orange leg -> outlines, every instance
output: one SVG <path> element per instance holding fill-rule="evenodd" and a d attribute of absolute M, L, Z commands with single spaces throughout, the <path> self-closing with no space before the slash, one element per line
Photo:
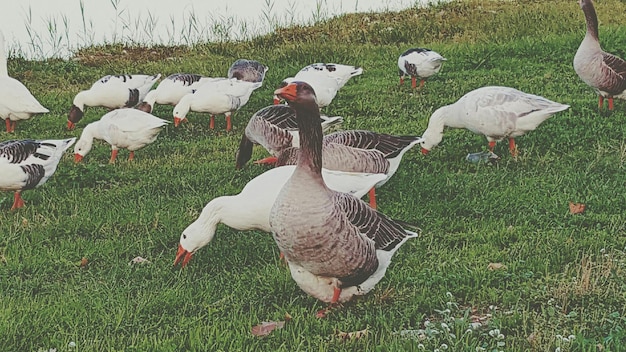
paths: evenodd
<path fill-rule="evenodd" d="M 421 78 L 419 88 L 420 90 L 424 87 L 425 81 L 426 80 L 422 79 Z"/>
<path fill-rule="evenodd" d="M 330 304 L 327 308 L 320 310 L 316 313 L 316 317 L 320 318 L 324 318 L 330 311 L 334 306 L 336 306 L 339 299 L 341 293 L 341 289 L 337 287 L 334 287 L 333 297 L 332 298 Z"/>
<path fill-rule="evenodd" d="M 404 76 L 400 76 L 400 83 L 398 84 L 403 85 L 404 83 Z"/>
<path fill-rule="evenodd" d="M 518 150 L 516 144 L 514 140 L 514 138 L 509 138 L 509 147 L 511 155 L 515 158 L 517 158 L 518 154 Z"/>
<path fill-rule="evenodd" d="M 227 126 L 226 127 L 226 131 L 230 131 L 232 129 L 231 120 L 231 115 L 232 114 L 228 113 L 226 115 L 226 122 Z"/>
<path fill-rule="evenodd" d="M 118 153 L 118 151 L 119 150 L 115 149 L 113 151 L 112 149 L 111 156 L 109 162 L 110 164 L 114 164 Z"/>
<path fill-rule="evenodd" d="M 377 209 L 376 197 L 375 193 L 375 189 L 376 188 L 372 187 L 369 192 L 368 194 L 370 205 L 373 209 Z"/>
<path fill-rule="evenodd" d="M 412 88 L 416 88 L 417 84 L 416 81 L 416 77 L 412 76 L 411 79 L 411 84 Z"/>
<path fill-rule="evenodd" d="M 214 129 L 215 120 L 214 115 L 211 115 L 210 118 L 210 122 L 209 127 L 210 129 Z"/>
<path fill-rule="evenodd" d="M 12 133 L 15 132 L 16 124 L 17 126 L 17 121 L 13 121 L 12 124 L 11 131 Z M 612 105 L 611 103 L 610 107 Z"/>
<path fill-rule="evenodd" d="M 11 210 L 16 210 L 16 209 L 24 207 L 25 203 L 23 199 L 21 197 L 21 193 L 20 191 L 16 191 L 14 194 L 14 202 L 12 206 Z"/>
<path fill-rule="evenodd" d="M 601 94 L 599 97 L 598 103 L 598 107 L 601 111 L 602 110 L 604 101 L 604 98 Z"/>
<path fill-rule="evenodd" d="M 134 160 L 134 151 L 130 151 L 129 158 L 128 160 L 130 161 Z"/>
<path fill-rule="evenodd" d="M 488 145 L 489 145 L 489 149 L 492 153 L 496 144 L 496 141 L 490 141 Z"/>
<path fill-rule="evenodd" d="M 613 109 L 613 97 L 609 97 L 608 100 L 608 107 L 609 111 L 612 111 Z"/>
<path fill-rule="evenodd" d="M 6 118 L 5 121 L 6 128 L 6 132 L 9 133 L 11 132 L 11 123 L 10 119 Z"/>

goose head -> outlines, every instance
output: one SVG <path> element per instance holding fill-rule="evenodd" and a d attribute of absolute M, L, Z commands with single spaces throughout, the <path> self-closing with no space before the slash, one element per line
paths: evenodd
<path fill-rule="evenodd" d="M 309 104 L 313 101 L 317 105 L 317 100 L 315 92 L 313 88 L 308 83 L 301 81 L 292 81 L 279 88 L 274 91 L 274 95 L 285 100 L 290 103 L 297 104 L 305 105 Z"/>
<path fill-rule="evenodd" d="M 84 157 L 84 156 L 88 154 L 92 148 L 93 141 L 94 140 L 90 139 L 81 138 L 76 144 L 74 150 L 74 159 L 75 163 L 81 162 Z"/>
<path fill-rule="evenodd" d="M 181 235 L 177 252 L 174 263 L 174 266 L 181 264 L 181 268 L 184 268 L 189 262 L 196 251 L 209 243 L 213 236 L 202 236 L 200 231 L 196 222 L 194 222 L 185 229 Z"/>
<path fill-rule="evenodd" d="M 153 112 L 152 111 L 152 107 L 149 102 L 144 101 L 142 102 L 136 106 L 136 109 L 149 113 Z"/>
<path fill-rule="evenodd" d="M 82 108 L 81 108 L 76 105 L 72 105 L 68 114 L 68 119 L 67 126 L 68 130 L 72 130 L 75 128 L 75 124 L 79 121 L 81 120 L 84 115 Z"/>

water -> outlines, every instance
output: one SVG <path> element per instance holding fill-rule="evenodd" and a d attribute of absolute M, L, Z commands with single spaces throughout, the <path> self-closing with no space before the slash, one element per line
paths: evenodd
<path fill-rule="evenodd" d="M 0 30 L 4 32 L 8 52 L 12 55 L 35 59 L 54 57 L 70 57 L 71 53 L 81 47 L 109 43 L 189 45 L 199 42 L 226 40 L 240 40 L 267 33 L 276 28 L 296 24 L 309 24 L 341 14 L 374 11 L 395 11 L 428 4 L 431 0 L 225 0 L 22 0 L 5 0 L 0 13 Z"/>

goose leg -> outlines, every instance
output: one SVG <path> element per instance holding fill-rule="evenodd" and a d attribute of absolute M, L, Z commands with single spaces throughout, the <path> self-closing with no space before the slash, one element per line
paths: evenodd
<path fill-rule="evenodd" d="M 375 189 L 373 186 L 368 193 L 368 197 L 369 199 L 370 205 L 373 209 L 377 209 L 376 197 L 375 193 Z"/>
<path fill-rule="evenodd" d="M 601 95 L 599 95 L 598 104 L 599 111 L 600 110 L 602 110 L 604 101 L 604 97 Z"/>
<path fill-rule="evenodd" d="M 214 115 L 211 115 L 210 118 L 210 122 L 209 127 L 210 129 L 214 129 L 214 125 L 215 121 L 214 123 L 215 118 Z"/>
<path fill-rule="evenodd" d="M 411 78 L 411 84 L 412 88 L 416 88 L 417 84 L 416 82 L 416 78 L 417 77 L 413 76 Z"/>
<path fill-rule="evenodd" d="M 404 75 L 400 75 L 400 83 L 398 84 L 403 85 L 404 83 Z"/>
<path fill-rule="evenodd" d="M 489 149 L 492 153 L 496 144 L 496 141 L 490 141 L 488 145 L 489 145 Z"/>
<path fill-rule="evenodd" d="M 319 318 L 324 318 L 329 313 L 331 309 L 337 306 L 339 298 L 341 293 L 341 289 L 339 287 L 335 286 L 333 289 L 333 296 L 331 300 L 330 304 L 327 308 L 320 310 L 316 313 L 316 317 Z"/>
<path fill-rule="evenodd" d="M 421 90 L 423 88 L 425 83 L 425 79 L 421 79 L 420 81 L 419 90 Z"/>
<path fill-rule="evenodd" d="M 118 153 L 118 149 L 113 149 L 111 153 L 111 158 L 110 156 L 109 164 L 114 164 Z"/>
<path fill-rule="evenodd" d="M 609 97 L 608 100 L 608 107 L 609 111 L 612 111 L 613 109 L 613 97 Z"/>
<path fill-rule="evenodd" d="M 517 158 L 518 154 L 518 149 L 516 143 L 515 144 L 514 138 L 509 138 L 509 147 L 511 155 L 515 158 Z"/>
<path fill-rule="evenodd" d="M 11 122 L 9 118 L 6 118 L 5 121 L 6 128 L 6 132 L 9 133 L 11 132 Z"/>
<path fill-rule="evenodd" d="M 134 160 L 134 151 L 130 151 L 130 152 L 128 160 L 130 161 Z"/>
<path fill-rule="evenodd" d="M 226 115 L 226 131 L 230 131 L 232 129 L 231 120 L 231 114 L 229 111 Z"/>
<path fill-rule="evenodd" d="M 15 210 L 19 208 L 22 208 L 25 204 L 24 200 L 21 197 L 21 193 L 20 191 L 16 191 L 14 194 L 14 202 L 12 206 L 11 210 Z"/>

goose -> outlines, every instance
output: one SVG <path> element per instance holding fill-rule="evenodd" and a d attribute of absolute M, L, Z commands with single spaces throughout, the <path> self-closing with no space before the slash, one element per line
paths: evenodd
<path fill-rule="evenodd" d="M 420 78 L 420 82 L 419 89 L 422 89 L 427 79 L 439 72 L 443 64 L 447 59 L 438 53 L 428 48 L 410 48 L 400 55 L 398 59 L 398 64 L 400 79 L 400 85 L 402 85 L 404 81 L 404 77 L 407 75 L 411 77 L 412 88 L 416 88 L 417 84 L 416 83 L 417 78 Z"/>
<path fill-rule="evenodd" d="M 133 160 L 135 151 L 155 141 L 162 127 L 170 122 L 159 118 L 140 110 L 131 108 L 120 108 L 107 113 L 98 120 L 87 125 L 83 130 L 79 140 L 76 144 L 74 150 L 75 162 L 80 162 L 89 152 L 92 148 L 94 139 L 100 139 L 105 141 L 111 145 L 112 151 L 109 163 L 113 164 L 121 147 L 130 150 L 129 161 Z"/>
<path fill-rule="evenodd" d="M 598 93 L 598 108 L 602 109 L 605 98 L 608 98 L 608 109 L 613 111 L 613 98 L 626 99 L 626 61 L 612 54 L 606 52 L 602 50 L 599 42 L 598 27 L 598 20 L 592 0 L 579 0 L 578 2 L 585 16 L 587 28 L 586 34 L 579 47 L 574 57 L 573 66 L 580 79 L 593 88 Z"/>
<path fill-rule="evenodd" d="M 84 110 L 86 106 L 101 106 L 110 109 L 115 109 L 125 107 L 133 107 L 143 100 L 154 84 L 161 76 L 161 74 L 151 75 L 138 74 L 134 75 L 125 74 L 123 75 L 108 75 L 101 78 L 92 85 L 90 89 L 81 91 L 74 97 L 72 106 L 68 114 L 68 119 L 67 128 L 71 130 L 75 128 L 75 124 L 83 118 L 84 114 Z"/>
<path fill-rule="evenodd" d="M 516 157 L 518 152 L 514 139 L 536 129 L 539 125 L 554 114 L 568 109 L 569 105 L 558 103 L 539 96 L 523 92 L 510 87 L 486 86 L 474 90 L 466 94 L 455 103 L 438 108 L 431 116 L 426 130 L 422 136 L 424 140 L 421 144 L 423 154 L 425 155 L 442 140 L 444 127 L 465 128 L 477 134 L 485 135 L 489 143 L 489 150 L 493 152 L 496 142 L 505 138 L 509 138 L 509 148 L 512 156 Z"/>
<path fill-rule="evenodd" d="M 205 206 L 199 217 L 182 232 L 174 265 L 181 263 L 182 267 L 186 266 L 193 254 L 210 242 L 215 235 L 217 226 L 220 222 L 239 231 L 256 230 L 270 233 L 269 214 L 272 206 L 279 192 L 295 170 L 295 166 L 283 166 L 269 170 L 249 181 L 238 195 L 216 197 Z M 352 194 L 356 197 L 362 197 L 375 184 L 387 176 L 382 174 L 348 173 L 323 169 L 322 174 L 325 181 L 331 189 Z"/>
<path fill-rule="evenodd" d="M 228 78 L 233 78 L 249 82 L 263 82 L 265 75 L 269 69 L 268 67 L 255 60 L 238 59 L 229 67 L 227 75 Z"/>
<path fill-rule="evenodd" d="M 189 111 L 202 112 L 206 112 L 211 114 L 209 127 L 214 130 L 214 118 L 216 114 L 225 114 L 226 122 L 226 131 L 232 130 L 231 118 L 231 114 L 235 111 L 239 109 L 247 103 L 253 91 L 261 86 L 263 82 L 248 82 L 235 79 L 226 79 L 207 83 L 201 86 L 193 93 L 188 94 L 182 97 L 178 104 L 174 107 L 173 114 L 175 127 L 187 120 L 186 117 Z"/>
<path fill-rule="evenodd" d="M 17 121 L 30 119 L 33 115 L 49 112 L 31 93 L 25 85 L 18 80 L 8 76 L 7 59 L 5 51 L 4 35 L 0 31 L 0 118 L 5 119 L 6 133 L 14 133 Z"/>
<path fill-rule="evenodd" d="M 156 89 L 149 91 L 143 99 L 143 100 L 136 108 L 146 112 L 151 113 L 155 104 L 175 106 L 184 95 L 191 93 L 200 86 L 205 83 L 222 79 L 207 77 L 198 74 L 182 73 L 176 73 L 171 75 L 170 75 L 160 82 Z"/>
<path fill-rule="evenodd" d="M 322 158 L 322 166 L 326 169 L 349 172 L 372 172 L 385 174 L 387 177 L 375 185 L 369 192 L 370 207 L 377 209 L 375 189 L 384 185 L 397 171 L 404 154 L 414 146 L 421 143 L 423 139 L 418 136 L 405 136 L 393 135 L 362 130 L 346 130 L 328 134 L 323 137 Z M 296 165 L 299 157 L 299 147 L 285 148 L 276 159 L 276 166 L 289 165 Z"/>
<path fill-rule="evenodd" d="M 276 156 L 280 154 L 283 150 L 290 147 L 299 145 L 298 138 L 297 124 L 295 118 L 295 111 L 290 107 L 286 105 L 271 105 L 257 111 L 250 119 L 243 133 L 239 148 L 236 155 L 236 168 L 240 170 L 247 162 L 251 158 L 254 144 L 260 144 L 274 157 L 266 158 L 256 162 L 260 164 L 275 162 Z M 324 131 L 341 124 L 343 122 L 343 118 L 339 116 L 332 117 L 322 116 L 320 122 Z"/>
<path fill-rule="evenodd" d="M 360 199 L 349 194 L 331 190 L 322 178 L 322 128 L 317 122 L 319 118 L 319 110 L 313 88 L 305 82 L 293 82 L 282 88 L 277 89 L 274 93 L 288 102 L 296 111 L 300 137 L 300 155 L 294 173 L 281 190 L 271 210 L 269 220 L 274 240 L 287 262 L 293 279 L 304 292 L 321 301 L 330 303 L 329 309 L 337 303 L 346 302 L 356 295 L 365 295 L 383 278 L 393 255 L 407 240 L 418 236 L 418 232 L 405 229 L 406 224 L 396 221 L 373 209 Z M 325 311 L 319 311 L 318 316 L 322 317 Z"/>
<path fill-rule="evenodd" d="M 298 81 L 303 81 L 312 86 L 316 94 L 318 107 L 322 108 L 328 106 L 332 101 L 338 92 L 351 78 L 362 74 L 364 70 L 360 67 L 342 64 L 328 63 L 315 63 L 306 66 L 299 71 L 294 77 L 289 77 L 283 80 L 279 86 L 279 88 L 284 86 L 291 82 Z M 274 104 L 280 104 L 280 99 L 274 95 Z"/>
<path fill-rule="evenodd" d="M 55 172 L 64 152 L 75 142 L 76 138 L 68 138 L 70 139 L 48 140 L 35 140 L 29 139 L 0 142 L 0 190 L 5 191 L 14 191 L 14 200 L 11 210 L 22 208 L 25 204 L 21 196 L 21 191 L 33 189 L 45 183 Z"/>

